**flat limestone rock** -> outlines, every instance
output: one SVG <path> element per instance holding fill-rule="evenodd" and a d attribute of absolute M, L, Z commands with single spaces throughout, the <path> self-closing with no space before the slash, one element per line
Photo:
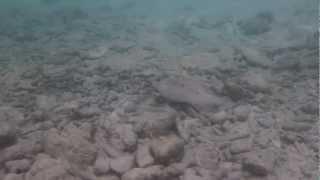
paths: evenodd
<path fill-rule="evenodd" d="M 151 149 L 152 153 L 154 156 L 155 160 L 163 164 L 169 164 L 172 162 L 181 158 L 180 156 L 183 156 L 184 152 L 184 143 L 182 139 L 175 135 L 171 135 L 167 136 L 164 136 L 153 140 L 151 144 Z"/>
<path fill-rule="evenodd" d="M 140 134 L 144 136 L 151 136 L 155 137 L 160 136 L 167 135 L 174 131 L 176 124 L 176 114 L 173 110 L 169 110 L 167 111 L 162 109 L 158 109 L 160 110 L 150 111 L 147 110 L 140 114 L 136 116 L 131 117 L 132 122 L 136 122 L 134 126 L 134 127 L 138 134 Z"/>
<path fill-rule="evenodd" d="M 30 160 L 26 159 L 21 159 L 23 160 L 19 160 L 7 161 L 5 164 L 6 169 L 11 173 L 21 173 L 25 172 L 29 170 L 32 164 Z"/>
<path fill-rule="evenodd" d="M 157 166 L 152 166 L 145 168 L 135 168 L 125 173 L 121 178 L 123 180 L 149 180 L 162 179 L 162 166 L 156 165 Z"/>
<path fill-rule="evenodd" d="M 45 138 L 44 149 L 46 153 L 54 157 L 65 159 L 69 160 L 71 162 L 82 165 L 87 164 L 93 164 L 96 156 L 96 149 L 94 145 L 90 143 L 86 136 L 86 132 L 73 125 L 69 125 L 64 131 L 60 131 L 54 128 L 48 131 Z"/>
<path fill-rule="evenodd" d="M 110 160 L 106 155 L 100 154 L 99 154 L 96 159 L 94 165 L 94 171 L 96 175 L 100 175 L 107 174 L 110 169 Z"/>
<path fill-rule="evenodd" d="M 61 160 L 62 159 L 54 159 L 49 156 L 45 154 L 39 154 L 36 158 L 35 162 L 28 173 L 26 173 L 25 179 L 28 180 L 50 180 L 48 179 L 54 180 L 63 179 L 78 180 L 78 178 L 72 176 L 69 172 L 69 165 Z"/>
<path fill-rule="evenodd" d="M 244 60 L 246 61 L 248 65 L 258 67 L 266 68 L 270 68 L 274 66 L 272 62 L 265 54 L 254 48 L 244 47 L 239 47 L 239 49 L 245 58 Z"/>
<path fill-rule="evenodd" d="M 17 174 L 9 173 L 9 175 L 8 173 L 4 179 L 5 180 L 23 180 L 24 179 L 23 174 Z"/>
<path fill-rule="evenodd" d="M 184 103 L 196 106 L 197 107 L 213 107 L 221 105 L 224 101 L 222 97 L 218 97 L 218 96 L 210 92 L 208 87 L 206 83 L 200 80 L 190 78 L 182 77 L 172 77 L 170 78 L 161 80 L 161 81 L 154 83 L 154 86 L 159 92 L 162 97 L 172 102 L 180 103 Z"/>
<path fill-rule="evenodd" d="M 135 157 L 131 155 L 128 154 L 118 158 L 114 159 L 113 158 L 110 162 L 110 168 L 115 172 L 119 174 L 123 174 L 125 173 L 134 167 L 134 163 Z"/>
<path fill-rule="evenodd" d="M 151 154 L 150 151 L 150 147 L 147 143 L 146 145 L 139 145 L 137 150 L 136 157 L 136 163 L 137 163 L 139 167 L 146 167 L 153 164 L 154 163 L 154 159 Z"/>

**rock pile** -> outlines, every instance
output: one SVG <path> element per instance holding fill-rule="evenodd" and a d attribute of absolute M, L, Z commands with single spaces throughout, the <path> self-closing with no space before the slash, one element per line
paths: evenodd
<path fill-rule="evenodd" d="M 272 13 L 261 13 L 234 26 L 231 18 L 217 23 L 210 22 L 210 18 L 201 20 L 208 23 L 200 28 L 197 19 L 186 19 L 174 26 L 168 26 L 164 32 L 157 28 L 158 24 L 144 22 L 146 17 L 117 17 L 101 14 L 93 17 L 79 9 L 71 9 L 71 13 L 63 9 L 60 18 L 54 19 L 63 25 L 58 34 L 45 29 L 39 29 L 39 41 L 31 40 L 27 44 L 19 43 L 11 37 L 3 36 L 0 30 L 0 60 L 14 55 L 14 59 L 28 59 L 28 65 L 16 63 L 13 67 L 0 69 L 0 180 L 288 180 L 309 180 L 317 178 L 319 157 L 318 106 L 318 75 L 317 54 L 314 46 L 303 43 L 283 48 L 284 44 L 292 42 L 285 38 L 283 44 L 269 46 L 268 40 L 276 34 L 276 30 L 283 27 L 276 23 Z M 181 57 L 195 63 L 199 58 L 205 65 L 214 61 L 212 66 L 200 67 L 202 63 L 183 67 L 183 73 L 171 72 L 170 68 L 175 65 L 173 59 L 180 57 L 179 53 L 172 55 L 168 49 L 176 51 L 181 44 L 184 50 Z M 225 30 L 236 31 L 236 27 L 250 38 L 235 42 L 224 39 Z M 197 27 L 219 42 L 213 44 L 198 37 Z M 1 43 L 12 42 L 10 46 Z M 41 59 L 40 64 L 36 59 Z"/>

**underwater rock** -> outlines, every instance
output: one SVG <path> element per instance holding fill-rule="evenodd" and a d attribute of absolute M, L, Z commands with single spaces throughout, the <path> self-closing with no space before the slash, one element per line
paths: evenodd
<path fill-rule="evenodd" d="M 95 179 L 96 180 L 119 180 L 121 179 L 117 176 L 113 175 L 108 175 L 104 176 L 100 176 Z"/>
<path fill-rule="evenodd" d="M 308 123 L 302 122 L 285 121 L 284 123 L 283 121 L 282 128 L 283 130 L 297 132 L 304 132 L 309 130 L 312 129 L 313 125 Z"/>
<path fill-rule="evenodd" d="M 193 137 L 199 135 L 202 130 L 202 125 L 201 120 L 197 119 L 186 119 L 182 121 L 179 121 L 177 124 L 177 129 L 179 134 L 185 141 L 189 141 L 191 137 Z"/>
<path fill-rule="evenodd" d="M 22 174 L 18 174 L 10 173 L 6 175 L 3 180 L 24 180 L 24 175 Z"/>
<path fill-rule="evenodd" d="M 152 110 L 147 110 L 141 114 L 133 117 L 132 116 L 131 121 L 135 123 L 134 128 L 137 133 L 142 136 L 148 137 L 150 136 L 155 137 L 164 135 L 168 135 L 169 133 L 174 132 L 174 130 L 176 126 L 176 113 L 171 109 L 150 109 Z"/>
<path fill-rule="evenodd" d="M 264 176 L 268 175 L 270 168 L 271 167 L 268 167 L 267 163 L 262 160 L 262 159 L 257 156 L 253 154 L 251 154 L 251 155 L 243 160 L 242 165 L 243 170 L 247 171 L 254 175 L 260 176 Z"/>
<path fill-rule="evenodd" d="M 233 141 L 230 147 L 230 150 L 231 154 L 235 155 L 243 153 L 248 152 L 252 149 L 252 144 L 250 140 L 248 139 L 238 139 L 240 140 Z"/>
<path fill-rule="evenodd" d="M 184 173 L 183 178 L 182 176 L 182 180 L 208 180 L 204 177 L 203 177 L 196 172 L 195 170 L 190 168 L 191 169 L 187 169 Z"/>
<path fill-rule="evenodd" d="M 94 139 L 95 139 L 96 146 L 100 149 L 104 151 L 108 156 L 112 158 L 116 158 L 120 157 L 124 155 L 124 151 L 113 146 L 110 141 L 106 136 L 108 132 L 102 129 L 103 128 L 98 128 L 96 131 Z"/>
<path fill-rule="evenodd" d="M 247 88 L 256 93 L 268 93 L 271 91 L 271 87 L 269 82 L 266 77 L 263 76 L 261 72 L 259 73 L 260 72 L 249 71 L 241 77 L 241 79 L 243 82 L 247 87 Z"/>
<path fill-rule="evenodd" d="M 45 154 L 39 154 L 36 158 L 35 162 L 32 166 L 29 172 L 26 174 L 25 179 L 28 180 L 41 180 L 48 179 L 55 180 L 64 179 L 77 180 L 77 178 L 73 177 L 69 172 L 70 168 L 68 164 L 67 164 L 61 160 L 52 159 L 51 157 Z"/>
<path fill-rule="evenodd" d="M 196 165 L 202 168 L 210 170 L 216 170 L 218 166 L 221 157 L 220 153 L 215 146 L 209 144 L 203 143 L 201 143 L 194 148 L 194 156 Z"/>
<path fill-rule="evenodd" d="M 225 81 L 224 84 L 224 91 L 225 95 L 229 97 L 234 101 L 238 101 L 243 99 L 247 99 L 252 97 L 252 95 L 244 88 L 237 82 L 231 81 Z"/>
<path fill-rule="evenodd" d="M 61 132 L 56 129 L 52 129 L 47 132 L 45 139 L 45 143 L 44 148 L 45 148 L 45 152 L 54 157 L 58 157 L 69 160 L 69 162 L 82 165 L 91 164 L 94 162 L 96 154 L 96 149 L 94 145 L 90 143 L 90 142 L 87 138 L 87 133 L 82 130 L 78 128 L 73 125 L 69 125 L 65 130 Z"/>
<path fill-rule="evenodd" d="M 117 125 L 112 127 L 111 131 L 110 129 L 111 134 L 110 141 L 111 145 L 112 145 L 116 148 L 122 151 L 133 151 L 136 149 L 137 141 L 137 137 L 136 133 L 135 133 L 132 125 L 130 124 L 119 124 Z"/>
<path fill-rule="evenodd" d="M 136 156 L 136 161 L 139 167 L 141 167 L 141 168 L 149 166 L 153 164 L 154 163 L 154 159 L 151 154 L 150 146 L 147 144 L 143 144 L 145 145 L 139 145 L 137 149 Z"/>
<path fill-rule="evenodd" d="M 9 18 L 1 10 L 0 40 L 0 180 L 121 180 L 199 180 L 231 180 L 248 179 L 252 180 L 317 179 L 319 133 L 316 125 L 318 112 L 317 95 L 317 80 L 318 59 L 317 46 L 318 34 L 308 30 L 311 16 L 304 17 L 307 22 L 284 12 L 275 12 L 275 17 L 269 13 L 260 13 L 254 17 L 243 20 L 237 24 L 237 19 L 246 15 L 234 12 L 226 17 L 214 16 L 208 11 L 202 11 L 192 3 L 182 12 L 178 11 L 182 6 L 172 8 L 174 19 L 150 16 L 137 7 L 119 10 L 114 3 L 110 4 L 114 10 L 100 8 L 105 2 L 67 2 L 69 6 L 60 8 L 60 0 L 37 0 L 47 2 L 47 8 L 54 6 L 49 12 L 37 11 L 39 16 L 31 16 L 21 8 Z M 264 157 L 264 150 L 273 152 L 275 157 Z M 142 1 L 157 9 L 152 2 Z M 300 29 L 298 33 L 292 32 L 295 26 Z M 272 12 L 282 8 L 275 2 L 276 8 Z M 283 116 L 278 118 L 277 111 Z M 277 159 L 273 167 L 273 158 Z"/>
<path fill-rule="evenodd" d="M 196 36 L 195 35 L 192 28 L 187 22 L 183 21 L 180 20 L 169 24 L 166 30 L 167 33 L 168 31 L 169 36 L 171 36 L 170 40 L 175 40 L 171 42 L 177 44 L 189 45 L 193 44 L 200 39 Z"/>
<path fill-rule="evenodd" d="M 42 151 L 43 151 L 42 140 L 43 139 L 38 139 L 34 140 L 25 140 L 21 141 L 14 145 L 8 147 L 2 150 L 0 154 L 0 165 L 6 162 L 7 161 L 21 159 L 25 158 L 29 158 L 38 153 Z"/>
<path fill-rule="evenodd" d="M 57 101 L 55 96 L 48 96 L 42 95 L 38 95 L 36 98 L 36 103 L 39 109 L 39 110 L 46 111 L 44 112 L 52 110 L 57 104 Z"/>
<path fill-rule="evenodd" d="M 0 171 L 0 179 L 4 179 L 5 175 L 6 175 L 4 171 L 6 170 L 2 169 Z"/>
<path fill-rule="evenodd" d="M 99 153 L 99 154 L 95 161 L 94 166 L 94 170 L 95 174 L 99 175 L 106 174 L 107 174 L 110 169 L 110 159 L 105 155 L 101 153 Z"/>
<path fill-rule="evenodd" d="M 228 139 L 232 141 L 240 139 L 247 138 L 249 137 L 252 130 L 249 125 L 249 123 L 245 122 L 238 122 L 234 123 L 228 130 L 228 136 L 227 134 Z"/>
<path fill-rule="evenodd" d="M 291 51 L 287 51 L 280 54 L 276 54 L 273 58 L 274 64 L 274 68 L 280 70 L 287 70 L 298 71 L 304 68 L 308 68 L 313 69 L 318 67 L 317 52 L 318 51 L 303 50 L 302 48 L 301 50 Z"/>
<path fill-rule="evenodd" d="M 5 165 L 6 169 L 11 173 L 22 173 L 27 172 L 30 168 L 32 164 L 32 162 L 30 160 L 26 159 L 22 159 L 20 160 L 15 160 L 6 162 Z"/>
<path fill-rule="evenodd" d="M 72 118 L 73 117 L 75 119 L 86 119 L 94 117 L 99 115 L 101 112 L 100 108 L 95 105 L 91 105 L 93 106 L 86 107 L 88 106 L 82 107 L 78 109 L 73 110 Z"/>
<path fill-rule="evenodd" d="M 270 25 L 272 24 L 274 20 L 274 15 L 271 13 L 273 12 L 260 12 L 255 16 L 251 18 L 238 22 L 238 26 L 239 26 L 244 35 L 259 35 L 267 32 L 271 30 L 272 26 Z"/>
<path fill-rule="evenodd" d="M 13 125 L 21 125 L 26 122 L 25 121 L 24 115 L 23 113 L 19 111 L 19 109 L 7 106 L 4 106 L 0 107 L 0 122 L 7 122 Z"/>
<path fill-rule="evenodd" d="M 187 166 L 185 164 L 181 163 L 173 163 L 163 169 L 162 174 L 163 179 L 172 179 L 180 177 L 183 173 L 183 172 Z"/>
<path fill-rule="evenodd" d="M 308 114 L 317 115 L 319 113 L 319 109 L 318 104 L 317 102 L 309 102 L 305 104 L 300 107 L 300 110 L 305 113 Z"/>
<path fill-rule="evenodd" d="M 223 111 L 220 111 L 216 113 L 212 114 L 212 121 L 213 123 L 222 124 L 226 121 L 232 119 L 232 116 L 225 111 L 225 110 L 221 110 Z"/>
<path fill-rule="evenodd" d="M 8 122 L 0 122 L 0 149 L 12 144 L 16 141 L 17 137 L 17 131 L 15 127 L 11 124 Z"/>
<path fill-rule="evenodd" d="M 98 46 L 98 47 L 87 50 L 89 51 L 84 55 L 83 56 L 84 59 L 98 59 L 103 57 L 108 51 L 109 50 L 108 47 L 104 46 Z"/>
<path fill-rule="evenodd" d="M 156 161 L 163 164 L 167 164 L 174 161 L 181 159 L 183 155 L 184 149 L 184 141 L 175 135 L 168 135 L 170 136 L 162 137 L 158 138 L 153 140 L 151 144 L 151 151 Z"/>
<path fill-rule="evenodd" d="M 265 68 L 269 68 L 273 67 L 273 64 L 270 58 L 267 57 L 267 55 L 260 51 L 254 48 L 250 47 L 239 46 L 238 49 L 244 58 L 242 59 L 250 66 Z"/>
<path fill-rule="evenodd" d="M 299 53 L 297 55 L 299 56 L 300 64 L 301 68 L 318 69 L 319 62 L 318 59 L 318 48 L 317 50 L 303 51 L 299 51 Z"/>
<path fill-rule="evenodd" d="M 121 178 L 121 180 L 150 180 L 161 179 L 162 177 L 162 166 L 158 166 L 159 165 L 155 166 L 151 166 L 147 168 L 135 168 L 124 174 Z"/>
<path fill-rule="evenodd" d="M 216 107 L 223 104 L 224 100 L 223 98 L 219 97 L 211 92 L 210 91 L 207 84 L 200 80 L 182 77 L 171 77 L 173 78 L 164 79 L 160 81 L 153 84 L 155 88 L 159 91 L 160 95 L 169 101 L 179 103 L 184 103 L 198 107 L 203 108 Z"/>
<path fill-rule="evenodd" d="M 131 49 L 137 45 L 134 42 L 122 40 L 117 41 L 113 42 L 109 48 L 110 50 L 111 51 L 122 54 L 125 53 L 126 53 Z"/>
<path fill-rule="evenodd" d="M 185 68 L 195 68 L 200 70 L 198 71 L 210 70 L 217 67 L 221 66 L 223 64 L 218 60 L 220 60 L 217 54 L 213 53 L 193 53 L 190 55 L 182 57 L 181 61 L 181 65 Z M 220 81 L 217 79 L 215 79 L 215 81 Z M 217 86 L 216 84 L 215 86 Z M 214 76 L 213 77 L 214 79 Z"/>
<path fill-rule="evenodd" d="M 134 167 L 134 161 L 135 157 L 129 154 L 125 155 L 122 155 L 124 156 L 115 159 L 111 159 L 110 164 L 110 168 L 115 172 L 121 174 L 123 174 L 128 171 L 132 168 Z"/>
<path fill-rule="evenodd" d="M 233 114 L 238 121 L 246 121 L 248 118 L 251 111 L 251 106 L 249 105 L 242 105 L 235 107 L 233 110 Z"/>

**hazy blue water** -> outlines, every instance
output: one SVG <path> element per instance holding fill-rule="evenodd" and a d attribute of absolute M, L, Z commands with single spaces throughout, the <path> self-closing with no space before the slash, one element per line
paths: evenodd
<path fill-rule="evenodd" d="M 304 6 L 311 11 L 312 10 L 318 10 L 318 0 L 312 0 L 303 1 L 295 0 L 273 0 L 269 1 L 259 0 L 202 0 L 197 1 L 193 0 L 118 0 L 70 0 L 66 1 L 60 0 L 3 0 L 0 2 L 2 11 L 10 10 L 10 8 L 22 8 L 26 10 L 41 11 L 56 7 L 71 6 L 80 7 L 86 9 L 95 8 L 107 5 L 114 9 L 113 14 L 125 14 L 167 18 L 168 17 L 173 17 L 179 15 L 189 14 L 198 15 L 222 15 L 243 16 L 247 16 L 265 10 L 270 10 L 276 13 L 288 13 L 297 10 L 294 8 Z"/>
<path fill-rule="evenodd" d="M 161 30 L 165 30 L 169 27 L 176 24 L 180 27 L 187 25 L 204 17 L 210 23 L 229 18 L 234 19 L 235 24 L 241 19 L 255 16 L 258 12 L 269 12 L 273 14 L 280 23 L 282 19 L 287 19 L 290 25 L 281 27 L 289 29 L 293 26 L 302 31 L 309 32 L 313 27 L 312 31 L 316 31 L 318 24 L 318 0 L 312 0 L 303 1 L 299 0 L 229 0 L 131 0 L 2 0 L 0 3 L 0 20 L 3 22 L 0 25 L 0 30 L 4 36 L 13 35 L 27 32 L 32 34 L 35 38 L 40 35 L 36 33 L 44 29 L 54 34 L 64 33 L 62 29 L 67 28 L 77 31 L 82 29 L 86 31 L 90 30 L 102 36 L 111 36 L 116 37 L 111 33 L 116 33 L 124 31 L 132 31 L 127 29 L 134 29 L 139 32 L 139 24 L 130 20 L 128 22 L 114 20 L 112 23 L 117 23 L 121 24 L 116 31 L 109 31 L 107 22 L 108 16 L 117 17 L 137 17 L 146 24 L 152 24 Z M 211 30 L 202 30 L 191 27 L 192 31 L 189 35 L 194 35 L 200 37 L 200 43 L 214 42 L 215 40 L 211 35 Z M 240 39 L 239 34 L 233 32 L 232 26 L 226 25 L 225 36 L 226 41 Z M 76 20 L 85 18 L 87 16 L 91 17 L 80 25 Z M 95 19 L 98 14 L 105 16 L 105 19 Z M 135 39 L 147 38 L 147 37 L 140 36 Z M 186 34 L 188 34 L 188 29 L 184 29 Z M 125 32 L 119 36 L 124 37 Z M 28 37 L 31 41 L 33 37 Z M 126 29 L 122 28 L 127 25 Z M 179 26 L 180 21 L 182 26 Z M 93 45 L 95 40 L 92 40 Z"/>

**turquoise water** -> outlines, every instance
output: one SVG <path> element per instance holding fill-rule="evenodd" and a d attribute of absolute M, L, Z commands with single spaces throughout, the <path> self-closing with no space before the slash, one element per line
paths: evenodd
<path fill-rule="evenodd" d="M 160 1 L 154 0 L 141 0 L 137 1 L 133 0 L 109 0 L 105 1 L 101 0 L 71 0 L 67 1 L 57 0 L 5 0 L 1 1 L 1 11 L 9 10 L 12 8 L 20 8 L 26 11 L 45 11 L 50 9 L 59 7 L 62 8 L 68 6 L 79 7 L 84 9 L 99 8 L 106 6 L 108 6 L 113 9 L 113 14 L 119 14 L 138 15 L 152 17 L 156 16 L 160 18 L 173 17 L 179 15 L 208 15 L 217 16 L 221 15 L 226 16 L 249 16 L 255 13 L 266 10 L 270 10 L 276 13 L 283 14 L 292 12 L 297 10 L 297 8 L 304 9 L 311 12 L 314 11 L 314 15 L 316 16 L 318 7 L 318 2 L 315 0 L 310 0 L 306 2 L 302 2 L 297 0 L 277 0 L 279 1 L 245 0 L 240 1 L 234 0 L 201 0 L 199 3 L 192 0 L 177 0 L 173 1 L 167 0 Z"/>
<path fill-rule="evenodd" d="M 0 30 L 1 46 L 4 52 L 2 56 L 3 62 L 14 62 L 29 63 L 26 61 L 53 61 L 48 53 L 58 51 L 63 47 L 71 54 L 76 50 L 76 54 L 81 54 L 80 58 L 85 59 L 82 55 L 91 48 L 98 46 L 112 46 L 113 41 L 125 41 L 124 44 L 132 44 L 136 47 L 143 47 L 147 49 L 152 49 L 158 58 L 153 59 L 153 63 L 166 56 L 171 62 L 180 59 L 184 56 L 206 51 L 210 52 L 220 48 L 240 46 L 255 46 L 268 51 L 296 46 L 316 46 L 318 26 L 318 5 L 316 0 L 311 0 L 304 2 L 293 0 L 264 1 L 260 0 L 244 0 L 240 1 L 232 0 L 203 0 L 199 1 L 185 0 L 165 0 L 161 1 L 153 0 L 110 0 L 106 1 L 100 0 L 71 0 L 67 1 L 57 0 L 8 0 L 1 1 L 0 12 Z M 10 48 L 15 44 L 14 52 L 19 49 L 23 51 L 32 51 L 36 53 L 36 49 L 41 49 L 42 55 L 34 55 L 24 52 L 15 52 L 17 58 L 7 54 L 6 48 Z M 72 56 L 69 60 L 76 60 L 80 56 Z M 134 60 L 131 65 L 138 64 Z"/>

